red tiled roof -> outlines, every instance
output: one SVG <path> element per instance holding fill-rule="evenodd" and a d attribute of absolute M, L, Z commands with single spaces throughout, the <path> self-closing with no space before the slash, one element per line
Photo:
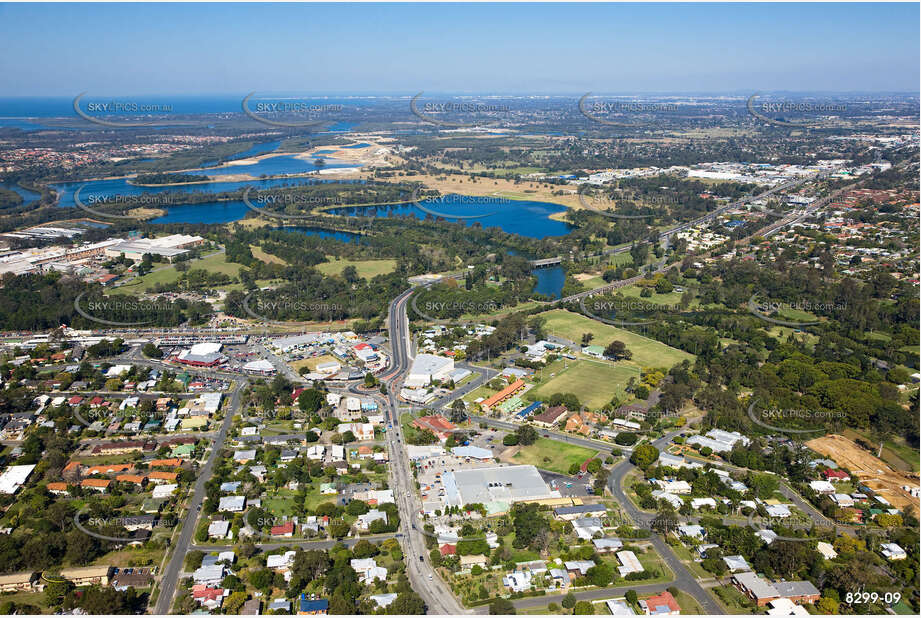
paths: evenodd
<path fill-rule="evenodd" d="M 653 609 L 662 606 L 668 606 L 671 611 L 680 611 L 680 607 L 669 591 L 665 590 L 661 594 L 650 597 L 646 600 L 647 607 Z"/>
<path fill-rule="evenodd" d="M 456 555 L 456 545 L 452 544 L 444 544 L 440 546 L 439 550 L 442 556 L 451 555 Z"/>
<path fill-rule="evenodd" d="M 281 525 L 271 527 L 271 535 L 279 535 L 292 534 L 294 530 L 294 524 L 292 520 Z"/>
<path fill-rule="evenodd" d="M 482 402 L 480 403 L 481 407 L 489 407 L 503 400 L 516 392 L 525 385 L 524 380 L 518 379 L 507 387 L 491 396 Z"/>
<path fill-rule="evenodd" d="M 86 487 L 90 487 L 107 488 L 112 481 L 105 479 L 91 479 L 85 479 L 81 482 L 81 486 Z"/>
<path fill-rule="evenodd" d="M 421 417 L 413 421 L 413 425 L 422 429 L 427 429 L 436 433 L 456 430 L 456 425 L 447 420 L 443 415 L 432 415 L 430 416 Z"/>

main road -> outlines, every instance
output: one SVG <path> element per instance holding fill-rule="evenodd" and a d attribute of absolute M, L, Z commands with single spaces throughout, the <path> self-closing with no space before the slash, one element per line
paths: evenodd
<path fill-rule="evenodd" d="M 390 426 L 387 433 L 390 456 L 391 485 L 400 514 L 403 545 L 408 574 L 413 589 L 424 599 L 429 614 L 459 614 L 468 613 L 460 606 L 449 587 L 437 574 L 435 567 L 430 563 L 421 522 L 417 523 L 417 514 L 422 510 L 417 498 L 415 482 L 404 446 L 405 440 L 402 434 L 398 396 L 403 376 L 409 368 L 412 352 L 406 308 L 406 303 L 413 292 L 411 288 L 393 300 L 389 308 L 388 325 L 390 335 L 391 357 L 390 370 L 382 377 L 388 388 L 388 404 L 385 408 L 386 419 Z"/>

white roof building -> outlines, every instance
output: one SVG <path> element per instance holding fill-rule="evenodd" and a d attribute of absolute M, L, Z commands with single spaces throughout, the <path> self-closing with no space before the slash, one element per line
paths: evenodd
<path fill-rule="evenodd" d="M 266 568 L 276 570 L 282 570 L 290 568 L 293 564 L 296 553 L 296 550 L 290 550 L 281 554 L 271 554 L 266 557 Z"/>
<path fill-rule="evenodd" d="M 696 509 L 698 509 L 707 506 L 712 508 L 716 508 L 716 501 L 711 497 L 705 497 L 703 498 L 692 498 L 691 502 L 691 506 Z"/>
<path fill-rule="evenodd" d="M 245 509 L 246 500 L 246 496 L 225 496 L 220 498 L 218 509 L 220 511 L 237 512 L 241 512 Z"/>
<path fill-rule="evenodd" d="M 778 505 L 766 505 L 765 508 L 769 516 L 774 517 L 782 517 L 780 518 L 790 517 L 792 514 L 788 507 L 782 503 Z"/>
<path fill-rule="evenodd" d="M 154 487 L 152 493 L 152 497 L 156 499 L 169 497 L 178 488 L 178 484 L 162 484 Z"/>
<path fill-rule="evenodd" d="M 0 476 L 0 493 L 7 494 L 15 494 L 27 480 L 30 475 L 37 465 L 30 464 L 28 465 L 17 465 L 9 466 Z"/>
<path fill-rule="evenodd" d="M 811 614 L 802 606 L 797 604 L 785 597 L 782 597 L 769 602 L 770 607 L 767 611 L 767 615 L 778 616 L 807 616 Z"/>
<path fill-rule="evenodd" d="M 631 573 L 640 572 L 644 571 L 644 568 L 636 556 L 633 551 L 619 551 L 616 555 L 621 565 L 617 568 L 622 578 Z"/>
<path fill-rule="evenodd" d="M 833 559 L 837 557 L 838 553 L 834 549 L 832 545 L 824 541 L 819 541 L 816 548 L 819 553 L 822 554 L 825 559 Z"/>
<path fill-rule="evenodd" d="M 408 376 L 403 385 L 411 388 L 414 387 L 426 386 L 435 380 L 442 380 L 448 377 L 450 373 L 454 370 L 454 360 L 450 358 L 428 354 L 417 354 L 414 360 Z"/>
<path fill-rule="evenodd" d="M 209 537 L 224 538 L 227 536 L 230 526 L 230 521 L 218 520 L 210 523 L 208 530 Z"/>
<path fill-rule="evenodd" d="M 829 481 L 821 480 L 810 481 L 809 485 L 812 490 L 819 494 L 825 494 L 827 495 L 835 493 L 835 489 L 833 485 Z"/>
<path fill-rule="evenodd" d="M 883 556 L 890 560 L 902 560 L 908 557 L 904 549 L 895 543 L 886 543 L 880 545 L 880 549 Z"/>
<path fill-rule="evenodd" d="M 388 521 L 386 512 L 375 509 L 373 509 L 362 515 L 359 515 L 356 524 L 359 528 L 365 530 L 369 529 L 371 524 L 376 521 L 381 520 L 386 523 Z"/>

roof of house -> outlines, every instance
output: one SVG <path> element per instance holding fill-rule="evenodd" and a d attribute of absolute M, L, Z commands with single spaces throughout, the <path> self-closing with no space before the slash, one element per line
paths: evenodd
<path fill-rule="evenodd" d="M 81 486 L 88 487 L 92 487 L 107 488 L 111 482 L 110 480 L 106 479 L 95 479 L 91 478 L 89 479 L 85 479 L 81 482 Z"/>
<path fill-rule="evenodd" d="M 480 404 L 483 407 L 489 407 L 514 393 L 525 385 L 524 380 L 519 379 L 498 392 L 489 397 Z"/>
<path fill-rule="evenodd" d="M 666 590 L 659 594 L 648 598 L 645 601 L 650 614 L 664 613 L 680 611 L 680 607 L 670 592 Z"/>
<path fill-rule="evenodd" d="M 139 484 L 143 484 L 146 477 L 142 475 L 121 474 L 123 475 L 117 475 L 115 480 L 121 482 L 125 482 Z"/>
<path fill-rule="evenodd" d="M 178 478 L 178 473 L 173 472 L 157 471 L 152 471 L 149 475 L 150 479 L 165 480 L 174 481 Z"/>
<path fill-rule="evenodd" d="M 273 526 L 271 529 L 271 535 L 277 535 L 288 534 L 293 533 L 294 529 L 294 521 L 289 521 L 277 526 Z"/>
<path fill-rule="evenodd" d="M 183 460 L 179 458 L 168 458 L 166 459 L 155 459 L 148 462 L 149 467 L 177 467 L 182 466 Z"/>

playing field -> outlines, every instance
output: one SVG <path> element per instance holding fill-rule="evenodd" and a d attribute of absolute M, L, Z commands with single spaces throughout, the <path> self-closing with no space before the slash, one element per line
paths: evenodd
<path fill-rule="evenodd" d="M 670 368 L 686 359 L 693 361 L 694 355 L 690 354 L 649 338 L 598 321 L 566 310 L 558 309 L 539 314 L 547 320 L 543 328 L 547 333 L 579 343 L 584 333 L 594 334 L 591 344 L 605 346 L 615 340 L 623 341 L 633 354 L 631 361 L 640 367 L 651 367 Z"/>
<path fill-rule="evenodd" d="M 369 280 L 378 275 L 390 273 L 396 268 L 396 260 L 392 259 L 370 260 L 364 260 L 354 261 L 345 259 L 335 260 L 335 258 L 329 257 L 331 261 L 318 264 L 315 268 L 325 275 L 339 275 L 348 266 L 355 266 L 358 276 Z"/>
<path fill-rule="evenodd" d="M 527 465 L 533 465 L 539 468 L 567 475 L 570 467 L 573 463 L 581 464 L 595 455 L 597 451 L 545 438 L 539 438 L 534 444 L 523 447 L 509 460 L 513 463 Z"/>
<path fill-rule="evenodd" d="M 158 284 L 170 284 L 176 282 L 182 274 L 171 265 L 166 265 L 155 263 L 153 271 L 125 285 L 114 288 L 107 292 L 111 294 L 136 294 L 153 288 Z M 190 269 L 201 269 L 213 273 L 222 273 L 235 278 L 244 266 L 226 261 L 226 254 L 222 252 L 216 252 L 202 259 L 196 259 L 188 262 Z M 221 286 L 226 289 L 233 289 L 228 286 Z"/>
<path fill-rule="evenodd" d="M 574 393 L 582 404 L 596 410 L 609 403 L 615 395 L 622 400 L 625 396 L 625 386 L 631 376 L 640 379 L 641 367 L 632 361 L 622 361 L 615 363 L 608 361 L 599 361 L 587 360 L 568 361 L 566 368 L 561 370 L 541 384 L 527 393 L 529 399 L 537 401 L 541 400 L 545 401 L 554 393 Z M 544 378 L 548 376 L 545 369 Z"/>

